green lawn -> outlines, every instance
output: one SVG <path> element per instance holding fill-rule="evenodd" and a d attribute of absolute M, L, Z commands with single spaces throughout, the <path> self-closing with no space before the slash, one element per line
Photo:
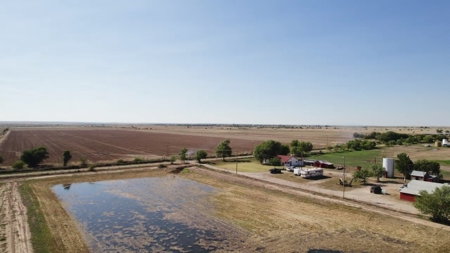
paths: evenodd
<path fill-rule="evenodd" d="M 435 160 L 435 162 L 437 162 L 441 165 L 450 166 L 450 160 Z"/>
<path fill-rule="evenodd" d="M 253 158 L 249 158 L 245 159 L 239 159 L 238 158 L 237 163 L 233 160 L 225 161 L 226 162 L 220 161 L 211 164 L 217 167 L 223 168 L 234 171 L 236 170 L 236 164 L 237 164 L 239 173 L 240 172 L 266 172 L 270 169 L 274 167 L 275 166 L 263 165 L 261 164 Z M 281 168 L 281 165 L 277 167 Z"/>
<path fill-rule="evenodd" d="M 375 150 L 351 151 L 347 152 L 331 153 L 327 153 L 306 158 L 307 159 L 312 160 L 316 159 L 317 160 L 325 160 L 331 162 L 336 166 L 343 166 L 344 162 L 344 156 L 345 158 L 345 163 L 346 167 L 353 167 L 360 166 L 364 168 L 370 168 L 374 163 L 374 159 L 377 158 L 377 163 L 381 165 L 383 156 L 381 154 L 380 149 L 373 149 Z"/>

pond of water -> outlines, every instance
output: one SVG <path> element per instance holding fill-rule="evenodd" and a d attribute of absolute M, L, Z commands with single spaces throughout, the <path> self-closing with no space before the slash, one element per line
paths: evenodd
<path fill-rule="evenodd" d="M 245 236 L 244 232 L 223 220 L 214 216 L 214 207 L 208 199 L 217 189 L 194 181 L 176 176 L 171 175 L 164 177 L 143 178 L 89 183 L 77 183 L 69 185 L 57 185 L 52 188 L 71 215 L 78 221 L 90 248 L 94 252 L 124 252 L 128 251 L 171 252 L 209 252 L 218 249 L 231 250 L 239 248 L 239 243 Z"/>

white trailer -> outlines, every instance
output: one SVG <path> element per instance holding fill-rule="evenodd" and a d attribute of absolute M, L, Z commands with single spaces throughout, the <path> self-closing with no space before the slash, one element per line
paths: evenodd
<path fill-rule="evenodd" d="M 302 168 L 304 169 L 301 169 L 297 172 L 301 177 L 306 178 L 318 177 L 323 176 L 323 169 L 321 168 L 314 168 L 308 169 Z M 295 170 L 294 173 L 295 175 Z"/>
<path fill-rule="evenodd" d="M 442 141 L 442 145 L 443 147 L 446 146 L 450 146 L 450 144 L 447 139 L 443 139 Z"/>

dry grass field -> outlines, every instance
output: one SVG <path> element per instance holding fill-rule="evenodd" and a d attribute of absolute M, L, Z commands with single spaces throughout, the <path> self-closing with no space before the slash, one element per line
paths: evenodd
<path fill-rule="evenodd" d="M 320 249 L 339 250 L 345 252 L 450 252 L 450 231 L 431 223 L 429 226 L 399 218 L 395 216 L 376 213 L 317 199 L 312 199 L 301 195 L 273 190 L 264 183 L 221 173 L 213 172 L 202 169 L 191 169 L 191 173 L 183 173 L 176 175 L 216 187 L 221 190 L 211 196 L 208 201 L 214 204 L 215 208 L 213 215 L 232 223 L 249 232 L 247 237 L 241 238 L 238 243 L 242 246 L 242 252 L 307 252 L 312 249 Z M 128 178 L 161 176 L 166 172 L 162 170 L 152 171 L 148 170 L 114 174 L 91 174 L 87 176 L 57 177 L 29 182 L 30 187 L 37 197 L 46 216 L 52 216 L 47 219 L 56 246 L 65 252 L 78 252 L 87 250 L 85 244 L 76 238 L 81 238 L 76 225 L 67 214 L 50 187 L 56 184 L 104 180 L 115 180 Z"/>

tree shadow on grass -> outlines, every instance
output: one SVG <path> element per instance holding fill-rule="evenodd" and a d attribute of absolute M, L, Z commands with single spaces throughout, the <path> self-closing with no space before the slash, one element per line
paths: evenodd
<path fill-rule="evenodd" d="M 333 178 L 328 176 L 323 175 L 322 176 L 309 178 L 304 178 L 306 179 L 315 181 L 319 180 L 323 180 L 331 178 Z"/>
<path fill-rule="evenodd" d="M 405 182 L 401 182 L 392 180 L 382 180 L 384 181 L 380 181 L 379 183 L 384 184 L 399 184 L 403 185 L 404 183 Z"/>

